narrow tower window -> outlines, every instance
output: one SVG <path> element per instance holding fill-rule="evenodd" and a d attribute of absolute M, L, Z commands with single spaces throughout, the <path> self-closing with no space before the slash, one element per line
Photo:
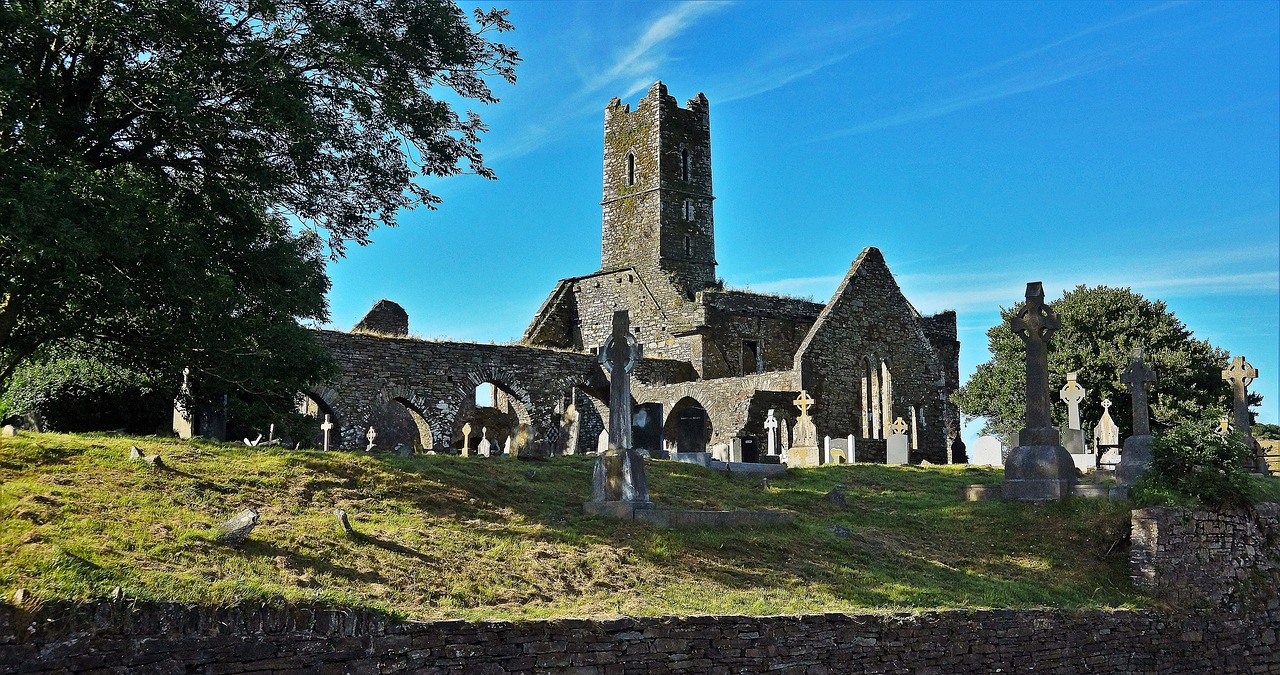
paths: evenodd
<path fill-rule="evenodd" d="M 688 148 L 682 148 L 681 152 L 682 162 L 682 180 L 686 182 L 690 180 L 690 160 Z"/>
<path fill-rule="evenodd" d="M 692 200 L 686 199 L 683 203 L 682 211 L 683 219 L 686 221 L 691 221 L 694 217 L 694 206 Z"/>
<path fill-rule="evenodd" d="M 685 255 L 686 258 L 693 258 L 693 249 L 692 245 L 691 236 L 685 235 L 683 239 Z"/>
<path fill-rule="evenodd" d="M 630 186 L 635 184 L 635 155 L 629 152 L 626 157 L 626 184 Z"/>

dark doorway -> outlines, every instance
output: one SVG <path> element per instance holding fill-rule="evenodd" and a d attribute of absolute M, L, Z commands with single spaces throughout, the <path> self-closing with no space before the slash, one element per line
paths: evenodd
<path fill-rule="evenodd" d="M 711 431 L 710 419 L 702 405 L 694 399 L 686 397 L 677 402 L 668 416 L 664 430 L 667 439 L 675 441 L 677 452 L 705 452 Z"/>
<path fill-rule="evenodd" d="M 662 404 L 653 402 L 639 404 L 633 409 L 632 444 L 635 449 L 648 451 L 650 457 L 660 458 L 664 455 L 663 444 L 663 433 Z"/>

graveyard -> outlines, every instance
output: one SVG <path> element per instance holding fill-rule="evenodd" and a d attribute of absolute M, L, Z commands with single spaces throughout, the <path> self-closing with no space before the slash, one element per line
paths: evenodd
<path fill-rule="evenodd" d="M 563 457 L 550 462 L 312 451 L 128 437 L 23 433 L 0 441 L 0 550 L 0 585 L 10 597 L 19 588 L 44 602 L 112 597 L 218 605 L 250 603 L 309 604 L 373 609 L 403 618 L 529 618 L 607 614 L 792 614 L 837 611 L 993 607 L 1142 607 L 1151 603 L 1128 582 L 1124 542 L 1129 512 L 1123 501 L 1075 500 L 1040 506 L 1007 502 L 965 502 L 957 493 L 962 484 L 1001 482 L 1000 470 L 972 467 L 845 465 L 807 469 L 772 479 L 726 476 L 695 465 L 665 461 L 647 462 L 650 497 L 666 508 L 775 510 L 795 514 L 795 523 L 780 527 L 673 530 L 586 516 L 581 506 L 590 496 L 593 457 Z M 219 542 L 217 527 L 245 507 L 259 513 L 257 525 L 239 546 Z M 163 460 L 157 467 L 129 456 L 133 446 Z M 345 534 L 333 509 L 346 511 L 354 534 Z"/>

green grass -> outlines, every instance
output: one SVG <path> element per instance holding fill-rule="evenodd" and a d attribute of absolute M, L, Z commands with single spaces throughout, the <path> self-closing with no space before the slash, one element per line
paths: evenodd
<path fill-rule="evenodd" d="M 1114 607 L 1146 604 L 1127 581 L 1126 548 L 1118 542 L 1127 530 L 1129 504 L 1077 499 L 1044 505 L 960 501 L 959 485 L 1000 482 L 1000 470 L 964 467 L 894 467 L 860 464 L 796 471 L 761 488 L 759 479 L 727 477 L 697 466 L 657 461 L 647 465 L 652 498 L 664 508 L 783 510 L 797 513 L 796 524 L 780 528 L 666 531 L 639 524 L 586 518 L 580 505 L 589 495 L 593 457 L 568 457 L 542 462 L 436 456 L 410 458 L 252 448 L 211 443 L 95 435 L 28 434 L 0 441 L 0 593 L 26 588 L 41 599 L 102 597 L 119 585 L 128 597 L 219 604 L 244 601 L 311 602 L 367 607 L 414 618 L 533 618 L 598 614 L 786 613 L 952 607 Z M 212 528 L 246 506 L 260 510 L 259 526 L 239 549 L 216 544 Z M 165 469 L 126 459 L 131 444 L 163 457 Z M 333 509 L 348 511 L 358 535 L 346 536 L 338 529 Z M 844 484 L 849 504 L 841 508 L 824 498 L 836 484 Z"/>

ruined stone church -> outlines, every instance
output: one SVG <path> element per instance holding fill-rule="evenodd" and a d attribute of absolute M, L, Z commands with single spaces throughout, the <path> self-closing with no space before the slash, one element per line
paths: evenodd
<path fill-rule="evenodd" d="M 335 416 L 345 443 L 357 442 L 380 408 L 402 406 L 420 433 L 414 444 L 424 448 L 474 448 L 483 436 L 500 445 L 518 424 L 549 453 L 593 451 L 607 415 L 607 379 L 595 357 L 610 332 L 613 311 L 627 310 L 642 355 L 633 374 L 636 442 L 655 452 L 733 448 L 734 455 L 749 462 L 764 456 L 765 422 L 772 409 L 784 448 L 799 412 L 792 402 L 803 389 L 817 401 L 810 411 L 819 437 L 853 438 L 858 461 L 884 461 L 888 427 L 901 417 L 909 428 L 912 461 L 946 462 L 947 430 L 959 427 L 959 413 L 948 397 L 959 386 L 956 314 L 950 311 L 924 317 L 903 295 L 877 248 L 863 248 L 828 303 L 727 289 L 717 279 L 716 268 L 709 101 L 700 93 L 681 107 L 659 81 L 633 109 L 614 98 L 605 109 L 602 260 L 599 271 L 558 281 L 518 344 L 501 346 L 407 339 L 407 321 L 388 308 L 394 320 L 374 331 L 320 332 L 344 369 L 339 379 L 310 393 L 316 411 Z M 496 389 L 491 406 L 475 407 L 475 387 L 485 382 Z"/>

